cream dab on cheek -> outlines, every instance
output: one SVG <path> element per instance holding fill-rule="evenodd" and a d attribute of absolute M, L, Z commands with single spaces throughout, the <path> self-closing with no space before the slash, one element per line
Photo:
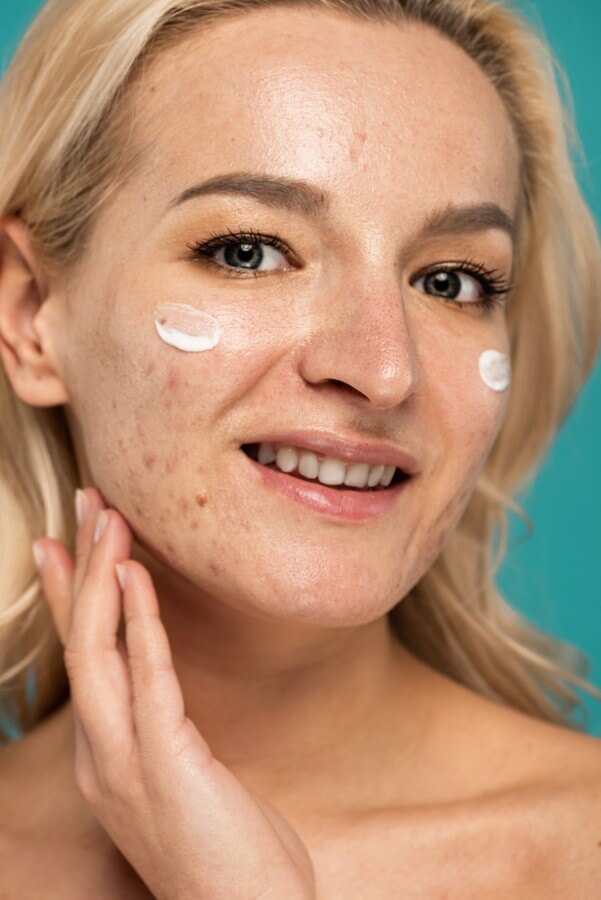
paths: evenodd
<path fill-rule="evenodd" d="M 187 304 L 177 303 L 164 303 L 156 306 L 154 322 L 157 332 L 163 341 L 183 351 L 196 352 L 212 349 L 219 341 L 221 333 L 217 320 L 209 314 Z"/>
<path fill-rule="evenodd" d="M 479 359 L 479 369 L 482 379 L 487 386 L 495 391 L 506 391 L 511 382 L 511 363 L 508 355 L 495 350 L 490 349 L 482 352 Z"/>

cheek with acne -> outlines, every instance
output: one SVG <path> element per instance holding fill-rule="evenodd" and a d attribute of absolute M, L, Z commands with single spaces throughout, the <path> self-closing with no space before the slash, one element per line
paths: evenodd
<path fill-rule="evenodd" d="M 181 303 L 164 303 L 157 306 L 155 310 L 154 323 L 159 337 L 167 344 L 180 350 L 188 352 L 197 352 L 211 349 L 217 345 L 221 336 L 221 330 L 215 317 L 190 305 Z"/>

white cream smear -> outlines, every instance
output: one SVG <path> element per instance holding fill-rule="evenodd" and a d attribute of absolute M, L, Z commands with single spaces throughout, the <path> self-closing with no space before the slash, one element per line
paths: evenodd
<path fill-rule="evenodd" d="M 156 306 L 154 322 L 157 331 L 162 340 L 168 344 L 184 351 L 193 352 L 208 350 L 216 346 L 221 336 L 219 324 L 213 316 L 190 305 L 181 303 L 164 303 Z"/>
<path fill-rule="evenodd" d="M 492 349 L 489 349 L 482 352 L 479 359 L 479 369 L 482 379 L 487 386 L 496 391 L 503 391 L 507 389 L 511 382 L 511 363 L 508 355 Z"/>

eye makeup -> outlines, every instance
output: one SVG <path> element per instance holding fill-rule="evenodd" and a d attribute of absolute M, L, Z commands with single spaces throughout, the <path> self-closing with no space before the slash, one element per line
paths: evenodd
<path fill-rule="evenodd" d="M 508 355 L 492 349 L 487 349 L 481 353 L 479 360 L 479 369 L 481 377 L 485 384 L 494 391 L 505 391 L 509 386 L 511 382 L 511 363 Z"/>
<path fill-rule="evenodd" d="M 212 349 L 220 340 L 221 332 L 218 322 L 213 316 L 188 304 L 164 302 L 156 307 L 154 322 L 159 337 L 166 343 L 181 350 L 189 352 L 197 352 Z"/>

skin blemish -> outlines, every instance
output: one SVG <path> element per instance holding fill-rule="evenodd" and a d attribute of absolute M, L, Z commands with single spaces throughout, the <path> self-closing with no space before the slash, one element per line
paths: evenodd
<path fill-rule="evenodd" d="M 146 453 L 143 458 L 144 465 L 148 469 L 152 469 L 156 461 L 156 455 L 152 453 Z"/>
<path fill-rule="evenodd" d="M 479 359 L 479 369 L 482 379 L 486 385 L 495 391 L 505 391 L 509 386 L 511 382 L 511 365 L 509 356 L 496 350 L 489 349 L 482 352 Z"/>
<path fill-rule="evenodd" d="M 207 500 L 207 496 L 202 494 L 198 494 L 196 495 L 195 496 L 195 501 L 198 506 L 202 507 L 206 504 Z"/>
<path fill-rule="evenodd" d="M 173 303 L 164 303 L 156 307 L 154 322 L 158 334 L 164 342 L 180 350 L 191 352 L 196 352 L 212 349 L 219 342 L 221 334 L 218 322 L 213 316 L 187 304 Z"/>

